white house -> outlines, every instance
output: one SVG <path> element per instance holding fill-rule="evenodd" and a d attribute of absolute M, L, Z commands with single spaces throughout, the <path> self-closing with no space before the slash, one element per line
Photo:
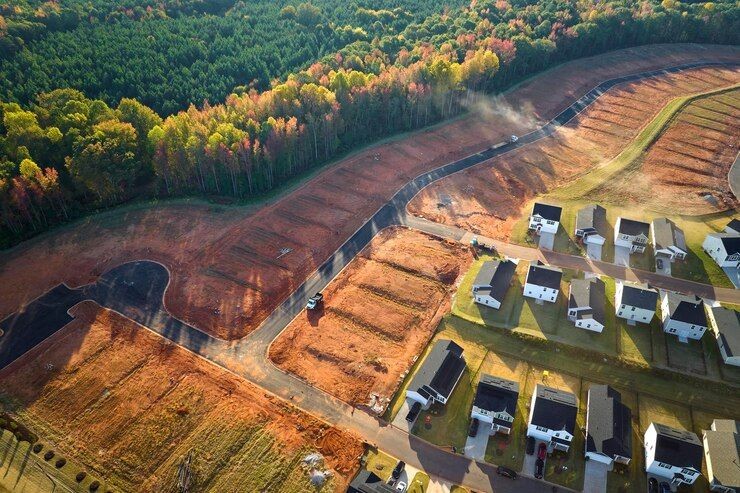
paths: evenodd
<path fill-rule="evenodd" d="M 508 259 L 501 261 L 490 261 L 484 262 L 473 283 L 472 289 L 475 302 L 495 309 L 499 309 L 509 288 L 517 266 L 517 262 Z"/>
<path fill-rule="evenodd" d="M 594 460 L 612 466 L 614 462 L 629 464 L 632 457 L 632 439 L 631 410 L 621 402 L 621 394 L 608 385 L 594 385 L 589 386 L 586 421 L 586 436 L 585 455 L 588 460 Z"/>
<path fill-rule="evenodd" d="M 534 203 L 533 210 L 529 222 L 529 229 L 534 231 L 538 234 L 543 233 L 541 232 L 556 234 L 559 228 L 561 214 L 562 208 L 557 206 L 539 203 Z"/>
<path fill-rule="evenodd" d="M 527 430 L 527 436 L 546 442 L 550 451 L 554 449 L 568 452 L 575 430 L 577 410 L 576 396 L 571 393 L 537 384 L 530 405 L 530 412 Z"/>
<path fill-rule="evenodd" d="M 462 355 L 463 349 L 453 341 L 442 339 L 437 341 L 411 381 L 406 393 L 407 399 L 420 403 L 423 409 L 428 409 L 435 401 L 445 405 L 467 366 Z"/>
<path fill-rule="evenodd" d="M 665 333 L 676 335 L 681 342 L 688 342 L 688 339 L 700 340 L 708 326 L 703 300 L 696 296 L 687 296 L 665 290 L 662 294 L 662 300 L 661 304 L 663 327 Z"/>
<path fill-rule="evenodd" d="M 574 323 L 576 327 L 596 332 L 602 332 L 605 325 L 605 284 L 600 278 L 591 278 L 589 279 L 575 279 L 570 282 L 568 308 L 568 319 Z"/>
<path fill-rule="evenodd" d="M 716 338 L 720 353 L 725 364 L 729 365 L 740 366 L 740 319 L 737 311 L 719 306 L 708 308 L 707 314 L 712 330 Z"/>
<path fill-rule="evenodd" d="M 655 314 L 658 300 L 658 292 L 650 288 L 645 284 L 640 284 L 623 281 L 616 281 L 615 306 L 617 316 L 632 322 L 650 323 Z"/>
<path fill-rule="evenodd" d="M 650 224 L 621 217 L 618 218 L 615 224 L 614 239 L 615 245 L 628 248 L 630 253 L 643 253 L 648 243 L 650 228 Z"/>
<path fill-rule="evenodd" d="M 603 245 L 606 240 L 606 232 L 607 228 L 606 215 L 606 210 L 602 207 L 595 204 L 591 204 L 579 210 L 576 215 L 575 234 L 575 238 L 581 238 L 584 244 L 592 244 Z"/>
<path fill-rule="evenodd" d="M 716 419 L 711 423 L 711 429 L 703 431 L 703 443 L 707 468 L 707 477 L 711 491 L 725 493 L 735 493 L 740 492 L 740 428 L 736 420 Z"/>
<path fill-rule="evenodd" d="M 654 251 L 655 255 L 664 257 L 671 262 L 685 259 L 688 251 L 686 245 L 684 233 L 674 222 L 666 218 L 656 218 L 651 223 L 651 232 Z"/>
<path fill-rule="evenodd" d="M 510 435 L 515 417 L 519 391 L 519 383 L 485 374 L 483 374 L 477 388 L 471 413 L 471 417 L 477 419 L 481 422 L 492 424 L 490 435 L 498 433 Z"/>
<path fill-rule="evenodd" d="M 560 283 L 562 278 L 562 271 L 556 267 L 546 266 L 539 261 L 536 263 L 530 264 L 524 286 L 524 296 L 553 303 L 556 302 L 560 287 Z"/>
<path fill-rule="evenodd" d="M 662 479 L 674 486 L 685 484 L 692 485 L 701 474 L 703 450 L 702 445 L 696 434 L 652 422 L 646 431 L 644 437 L 646 472 Z"/>
<path fill-rule="evenodd" d="M 721 267 L 736 267 L 740 266 L 740 234 L 736 233 L 709 233 L 706 237 L 702 245 L 703 250 Z"/>

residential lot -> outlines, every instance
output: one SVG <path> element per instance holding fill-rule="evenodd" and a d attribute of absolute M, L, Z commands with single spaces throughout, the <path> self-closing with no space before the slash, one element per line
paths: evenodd
<path fill-rule="evenodd" d="M 282 368 L 349 403 L 360 405 L 368 403 L 371 393 L 386 399 L 391 397 L 400 381 L 426 345 L 443 313 L 448 309 L 449 289 L 473 258 L 467 248 L 440 240 L 419 232 L 399 228 L 382 231 L 372 242 L 324 291 L 324 305 L 318 310 L 305 312 L 299 315 L 271 345 L 269 357 Z"/>
<path fill-rule="evenodd" d="M 312 488 L 303 460 L 310 453 L 319 452 L 326 462 L 318 468 L 335 471 L 321 491 L 332 491 L 347 484 L 357 467 L 356 459 L 362 452 L 362 443 L 347 433 L 331 427 L 269 395 L 254 386 L 176 346 L 119 315 L 87 302 L 74 308 L 75 321 L 1 372 L 0 403 L 38 436 L 46 451 L 51 450 L 75 464 L 84 464 L 90 476 L 98 477 L 111 489 L 123 491 L 175 491 L 178 467 L 187 454 L 192 454 L 191 468 L 198 491 L 260 491 L 303 492 Z M 22 447 L 15 453 L 29 454 Z"/>
<path fill-rule="evenodd" d="M 485 460 L 520 470 L 524 463 L 529 402 L 535 385 L 539 383 L 572 392 L 577 396 L 579 408 L 576 431 L 569 454 L 554 453 L 546 461 L 545 480 L 577 489 L 583 488 L 585 469 L 583 454 L 584 437 L 580 429 L 585 426 L 586 398 L 591 383 L 609 383 L 622 394 L 622 400 L 633 412 L 633 456 L 631 465 L 625 468 L 618 466 L 608 474 L 608 492 L 644 491 L 647 486 L 642 455 L 642 436 L 652 420 L 681 427 L 700 434 L 702 427 L 707 428 L 715 417 L 740 418 L 740 394 L 737 389 L 718 382 L 701 382 L 669 373 L 654 372 L 620 365 L 610 360 L 605 361 L 580 350 L 538 343 L 504 329 L 485 327 L 451 315 L 442 319 L 435 339 L 451 339 L 463 347 L 468 369 L 445 406 L 435 405 L 427 412 L 423 412 L 412 432 L 440 446 L 460 448 L 465 443 L 470 417 L 472 401 L 480 374 L 488 373 L 520 382 L 520 396 L 512 436 L 491 438 Z M 401 388 L 391 408 L 397 410 L 404 394 Z M 716 399 L 717 395 L 726 395 L 727 399 Z M 693 491 L 703 491 L 698 483 Z"/>

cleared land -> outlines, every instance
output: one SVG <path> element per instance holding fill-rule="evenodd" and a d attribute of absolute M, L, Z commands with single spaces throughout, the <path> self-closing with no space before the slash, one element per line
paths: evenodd
<path fill-rule="evenodd" d="M 566 126 L 557 130 L 555 134 L 539 142 L 494 159 L 490 163 L 473 168 L 439 181 L 421 192 L 409 205 L 410 212 L 438 222 L 451 224 L 498 239 L 509 239 L 515 224 L 528 214 L 527 203 L 532 199 L 604 166 L 622 151 L 655 116 L 674 98 L 737 84 L 740 79 L 740 71 L 726 68 L 704 68 L 659 77 L 644 81 L 619 85 L 608 92 Z M 649 194 L 638 179 L 633 185 L 637 193 Z"/>
<path fill-rule="evenodd" d="M 308 471 L 302 464 L 303 457 L 312 452 L 320 452 L 335 475 L 321 491 L 342 491 L 354 471 L 363 446 L 356 438 L 326 425 L 267 394 L 250 384 L 139 327 L 129 320 L 87 301 L 74 309 L 75 321 L 0 373 L 3 384 L 0 402 L 38 435 L 44 447 L 87 467 L 90 473 L 105 480 L 108 487 L 126 491 L 175 491 L 178 465 L 187 454 L 192 453 L 193 486 L 199 491 L 264 491 L 301 492 L 311 490 Z"/>
<path fill-rule="evenodd" d="M 178 317 L 217 336 L 229 339 L 239 338 L 250 332 L 311 272 L 409 178 L 461 156 L 484 149 L 514 133 L 521 133 L 553 115 L 601 81 L 619 75 L 700 60 L 737 60 L 738 49 L 732 47 L 661 45 L 612 52 L 606 55 L 565 64 L 516 88 L 499 101 L 482 105 L 464 118 L 361 151 L 343 160 L 269 205 L 260 208 L 178 204 L 117 210 L 94 217 L 26 243 L 11 251 L 0 262 L 0 316 L 6 315 L 61 281 L 74 285 L 90 282 L 100 273 L 123 262 L 143 258 L 159 260 L 170 268 L 173 276 L 166 302 L 170 310 Z M 522 185 L 512 182 L 512 194 Z M 574 172 L 571 164 L 563 167 Z"/>
<path fill-rule="evenodd" d="M 299 376 L 314 385 L 352 404 L 366 404 L 371 393 L 386 399 L 391 397 L 402 377 L 427 343 L 448 303 L 449 288 L 470 263 L 471 255 L 466 248 L 414 231 L 396 228 L 382 231 L 324 291 L 324 308 L 318 313 L 306 311 L 299 315 L 271 345 L 269 356 L 278 366 Z"/>
<path fill-rule="evenodd" d="M 434 406 L 417 420 L 413 433 L 441 446 L 464 447 L 475 389 L 481 373 L 489 373 L 520 381 L 520 396 L 512 437 L 491 437 L 485 460 L 521 470 L 525 446 L 527 407 L 536 382 L 574 392 L 578 398 L 579 410 L 576 430 L 585 425 L 587 388 L 593 383 L 608 383 L 619 390 L 633 414 L 633 462 L 627 469 L 608 473 L 608 491 L 646 491 L 643 459 L 642 436 L 652 420 L 680 426 L 700 434 L 716 418 L 740 419 L 740 400 L 736 388 L 714 383 L 704 384 L 692 379 L 616 365 L 585 353 L 557 350 L 549 344 L 539 344 L 505 330 L 477 325 L 450 315 L 442 320 L 435 338 L 452 339 L 464 348 L 467 370 L 445 406 Z M 583 456 L 583 435 L 577 431 L 569 454 L 553 454 L 548 460 L 545 479 L 577 490 L 582 488 L 585 463 Z M 404 399 L 405 385 L 394 398 L 391 414 L 399 409 Z M 431 427 L 423 426 L 427 416 L 431 417 Z M 706 491 L 705 485 L 693 491 Z M 715 395 L 728 396 L 719 401 Z M 556 465 L 566 466 L 556 470 Z"/>

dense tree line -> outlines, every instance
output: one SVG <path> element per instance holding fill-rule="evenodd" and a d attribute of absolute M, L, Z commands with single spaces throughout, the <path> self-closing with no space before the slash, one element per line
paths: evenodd
<path fill-rule="evenodd" d="M 396 132 L 419 128 L 462 112 L 480 94 L 501 89 L 537 71 L 565 60 L 635 44 L 678 41 L 738 43 L 738 9 L 730 2 L 692 4 L 613 1 L 596 4 L 555 0 L 533 3 L 484 0 L 463 8 L 425 16 L 421 21 L 410 21 L 402 11 L 358 7 L 352 14 L 369 26 L 404 17 L 395 32 L 351 42 L 304 69 L 272 82 L 267 90 L 247 85 L 237 86 L 222 104 L 195 106 L 164 118 L 136 98 L 123 98 L 114 105 L 71 88 L 41 92 L 32 104 L 0 103 L 0 243 L 7 245 L 92 209 L 118 204 L 137 196 L 201 194 L 248 198 L 276 188 L 290 178 L 365 143 Z M 281 7 L 278 14 L 283 21 L 315 26 L 305 32 L 319 30 L 325 14 L 317 7 L 306 3 Z"/>

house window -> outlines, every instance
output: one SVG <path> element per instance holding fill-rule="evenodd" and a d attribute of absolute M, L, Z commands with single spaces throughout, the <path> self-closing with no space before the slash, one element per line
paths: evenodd
<path fill-rule="evenodd" d="M 694 471 L 693 471 L 686 469 L 682 469 L 682 474 L 690 476 L 693 476 L 695 474 Z"/>
<path fill-rule="evenodd" d="M 574 316 L 576 315 L 576 311 L 575 310 L 571 310 L 569 313 L 569 315 Z"/>
<path fill-rule="evenodd" d="M 671 465 L 665 464 L 661 462 L 658 463 L 659 467 L 662 467 L 667 469 L 671 469 L 672 467 Z"/>
<path fill-rule="evenodd" d="M 618 316 L 622 316 L 622 311 L 619 311 L 618 314 Z"/>
<path fill-rule="evenodd" d="M 672 328 L 668 330 L 670 331 L 668 332 L 672 333 L 676 333 L 676 329 L 674 328 Z"/>
<path fill-rule="evenodd" d="M 547 223 L 545 224 L 551 225 L 555 224 L 555 222 L 550 220 L 549 220 L 545 222 Z"/>
<path fill-rule="evenodd" d="M 552 297 L 551 296 L 550 301 L 554 301 L 555 299 L 556 298 Z"/>

